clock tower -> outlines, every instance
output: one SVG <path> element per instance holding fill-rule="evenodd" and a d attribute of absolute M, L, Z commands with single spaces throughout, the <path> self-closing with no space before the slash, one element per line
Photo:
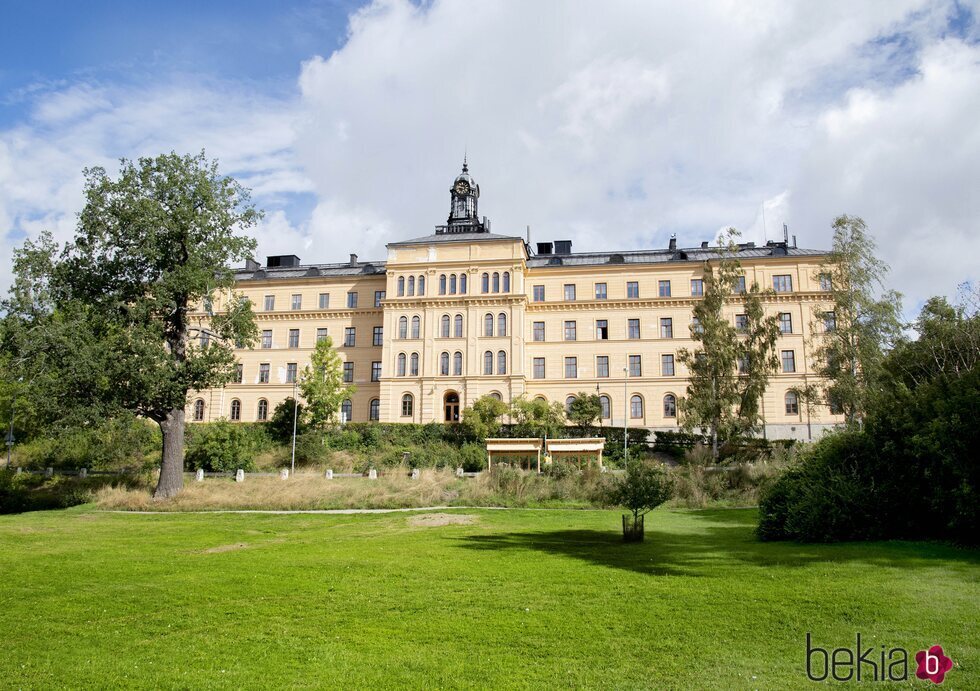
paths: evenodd
<path fill-rule="evenodd" d="M 481 222 L 478 215 L 478 209 L 479 187 L 470 176 L 465 156 L 462 171 L 456 178 L 450 190 L 451 194 L 451 208 L 447 224 L 441 231 L 446 233 L 459 233 L 488 232 L 488 224 L 485 219 Z M 438 227 L 437 232 L 441 232 Z"/>

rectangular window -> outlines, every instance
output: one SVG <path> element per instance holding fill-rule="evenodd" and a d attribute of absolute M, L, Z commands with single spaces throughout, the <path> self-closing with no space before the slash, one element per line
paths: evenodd
<path fill-rule="evenodd" d="M 385 299 L 386 291 L 382 290 L 378 290 L 380 291 L 375 291 L 374 298 L 374 307 L 377 308 L 381 307 L 381 302 Z"/>
<path fill-rule="evenodd" d="M 343 362 L 343 381 L 346 383 L 350 383 L 354 381 L 354 362 Z"/>
<path fill-rule="evenodd" d="M 825 332 L 831 332 L 835 331 L 836 327 L 836 319 L 835 312 L 830 311 L 823 313 L 823 318 L 824 328 Z"/>
<path fill-rule="evenodd" d="M 596 320 L 596 336 L 597 340 L 608 340 L 608 320 Z"/>
<path fill-rule="evenodd" d="M 344 347 L 354 347 L 356 340 L 356 331 L 355 327 L 346 327 L 344 337 Z"/>
<path fill-rule="evenodd" d="M 640 319 L 628 319 L 628 339 L 640 339 Z"/>
<path fill-rule="evenodd" d="M 671 297 L 671 289 L 669 280 L 659 280 L 659 289 L 658 293 L 661 298 L 667 297 Z"/>
<path fill-rule="evenodd" d="M 792 275 L 773 275 L 773 288 L 775 292 L 793 292 L 792 279 Z"/>
<path fill-rule="evenodd" d="M 748 329 L 748 316 L 745 314 L 736 314 L 735 319 L 735 327 L 737 332 L 742 334 L 747 333 Z"/>
<path fill-rule="evenodd" d="M 352 309 L 357 308 L 358 304 L 358 293 L 353 291 L 347 293 L 347 308 Z"/>
<path fill-rule="evenodd" d="M 371 379 L 372 382 L 376 382 L 380 381 L 381 375 L 381 361 L 376 361 L 372 362 Z"/>
<path fill-rule="evenodd" d="M 374 326 L 373 329 L 373 346 L 383 346 L 383 326 Z"/>
<path fill-rule="evenodd" d="M 236 364 L 235 374 L 233 382 L 240 384 L 243 382 L 243 364 Z"/>
<path fill-rule="evenodd" d="M 629 377 L 638 377 L 642 376 L 642 372 L 641 355 L 629 355 L 628 359 L 629 363 Z"/>
<path fill-rule="evenodd" d="M 735 292 L 738 294 L 742 294 L 746 293 L 746 281 L 745 276 L 738 276 L 736 280 Z"/>
<path fill-rule="evenodd" d="M 259 367 L 259 383 L 269 383 L 270 367 L 269 363 L 262 363 Z"/>
<path fill-rule="evenodd" d="M 607 300 L 607 283 L 595 283 L 595 300 Z"/>
<path fill-rule="evenodd" d="M 533 337 L 533 341 L 537 342 L 541 342 L 545 341 L 545 323 L 542 321 L 538 322 L 533 322 L 532 331 Z"/>
<path fill-rule="evenodd" d="M 545 379 L 545 358 L 533 358 L 533 365 L 532 370 L 534 379 Z"/>
<path fill-rule="evenodd" d="M 291 310 L 302 310 L 302 294 L 293 294 L 291 297 Z"/>
<path fill-rule="evenodd" d="M 263 330 L 261 340 L 261 347 L 264 349 L 272 349 L 272 330 Z"/>
<path fill-rule="evenodd" d="M 299 348 L 300 329 L 290 329 L 288 336 L 288 348 Z"/>
<path fill-rule="evenodd" d="M 564 301 L 576 301 L 576 288 L 575 284 L 564 284 Z"/>
<path fill-rule="evenodd" d="M 609 356 L 597 356 L 596 363 L 596 376 L 602 378 L 609 378 Z"/>
<path fill-rule="evenodd" d="M 792 317 L 791 313 L 779 313 L 779 322 L 780 332 L 784 334 L 790 334 L 793 332 L 792 323 Z"/>
<path fill-rule="evenodd" d="M 631 282 L 627 282 L 627 299 L 639 299 L 639 293 L 638 282 L 634 281 L 629 281 Z"/>
<path fill-rule="evenodd" d="M 828 292 L 832 291 L 832 280 L 830 275 L 826 274 L 820 274 L 819 279 L 820 291 Z"/>
<path fill-rule="evenodd" d="M 534 285 L 532 293 L 532 302 L 545 302 L 545 294 L 544 285 Z"/>
<path fill-rule="evenodd" d="M 319 293 L 319 309 L 329 309 L 329 293 Z"/>
<path fill-rule="evenodd" d="M 698 317 L 693 317 L 690 326 L 690 332 L 692 336 L 696 334 L 701 335 L 703 332 L 703 328 Z"/>
<path fill-rule="evenodd" d="M 749 374 L 749 357 L 743 354 L 738 357 L 738 374 Z"/>
<path fill-rule="evenodd" d="M 264 307 L 265 311 L 273 311 L 275 303 L 275 295 L 266 295 L 264 299 Z"/>
<path fill-rule="evenodd" d="M 296 382 L 297 368 L 297 363 L 287 363 L 286 376 L 286 383 L 292 383 Z"/>
<path fill-rule="evenodd" d="M 661 357 L 661 376 L 675 376 L 674 358 L 673 354 L 663 354 Z"/>
<path fill-rule="evenodd" d="M 327 328 L 323 327 L 316 328 L 316 342 L 318 343 L 324 341 L 328 336 L 328 332 Z"/>
<path fill-rule="evenodd" d="M 785 373 L 791 373 L 796 371 L 795 364 L 795 352 L 792 350 L 781 350 L 782 371 Z"/>
<path fill-rule="evenodd" d="M 565 379 L 573 379 L 577 378 L 577 357 L 565 357 Z"/>
<path fill-rule="evenodd" d="M 672 318 L 660 318 L 660 334 L 661 338 L 672 338 Z"/>
<path fill-rule="evenodd" d="M 691 279 L 691 295 L 695 297 L 699 297 L 703 296 L 703 279 Z"/>
<path fill-rule="evenodd" d="M 577 332 L 577 328 L 576 321 L 564 321 L 564 341 L 573 341 L 577 340 L 576 336 Z"/>

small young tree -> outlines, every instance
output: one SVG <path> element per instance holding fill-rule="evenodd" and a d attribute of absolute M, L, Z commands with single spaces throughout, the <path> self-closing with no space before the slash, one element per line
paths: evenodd
<path fill-rule="evenodd" d="M 510 414 L 515 423 L 514 433 L 517 437 L 540 437 L 545 436 L 555 438 L 565 427 L 566 419 L 564 407 L 558 401 L 550 403 L 542 399 L 527 400 L 526 398 L 520 397 L 513 401 Z"/>
<path fill-rule="evenodd" d="M 834 236 L 832 250 L 814 278 L 830 290 L 830 309 L 819 309 L 814 312 L 818 322 L 812 330 L 812 344 L 816 373 L 830 381 L 827 395 L 843 412 L 849 425 L 860 425 L 867 409 L 870 388 L 879 374 L 885 352 L 900 335 L 901 294 L 883 288 L 889 267 L 878 258 L 874 241 L 861 218 L 843 215 L 833 222 Z"/>
<path fill-rule="evenodd" d="M 584 392 L 580 392 L 576 394 L 569 408 L 568 417 L 571 421 L 580 427 L 587 433 L 600 418 L 602 410 L 600 398 L 597 394 Z"/>
<path fill-rule="evenodd" d="M 739 400 L 737 414 L 739 434 L 753 434 L 761 423 L 760 403 L 768 385 L 770 376 L 778 370 L 779 360 L 776 345 L 780 334 L 778 314 L 766 315 L 763 300 L 774 293 L 770 290 L 762 291 L 754 282 L 744 295 L 743 306 L 746 324 L 744 335 L 739 343 Z"/>
<path fill-rule="evenodd" d="M 344 400 L 350 397 L 356 391 L 356 387 L 343 383 L 343 366 L 340 357 L 333 346 L 332 340 L 329 336 L 316 343 L 310 364 L 303 369 L 299 382 L 299 390 L 307 405 L 309 424 L 315 428 L 323 427 L 334 420 Z"/>
<path fill-rule="evenodd" d="M 471 407 L 467 407 L 463 412 L 463 425 L 472 437 L 481 440 L 494 436 L 499 433 L 500 425 L 500 420 L 509 410 L 508 406 L 494 396 L 486 395 L 477 399 Z"/>
<path fill-rule="evenodd" d="M 631 516 L 623 515 L 623 540 L 629 542 L 644 541 L 644 516 L 670 499 L 673 494 L 673 479 L 662 465 L 639 461 L 629 463 L 625 476 L 617 480 L 611 485 L 607 499 L 611 504 L 623 507 L 631 511 Z"/>
<path fill-rule="evenodd" d="M 306 431 L 306 408 L 291 397 L 287 397 L 275 407 L 273 413 L 265 427 L 267 435 L 278 443 L 285 444 L 291 441 L 294 429 L 294 414 L 295 416 L 295 426 L 297 437 Z"/>

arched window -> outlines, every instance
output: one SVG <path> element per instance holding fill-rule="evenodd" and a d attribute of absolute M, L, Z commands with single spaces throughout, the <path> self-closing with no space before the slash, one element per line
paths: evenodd
<path fill-rule="evenodd" d="M 449 278 L 449 294 L 456 294 L 457 286 L 457 278 L 455 274 L 451 274 Z"/>
<path fill-rule="evenodd" d="M 794 391 L 788 391 L 785 396 L 785 411 L 787 415 L 799 415 L 799 402 L 797 393 Z"/>
<path fill-rule="evenodd" d="M 490 397 L 495 399 L 499 401 L 502 401 L 502 397 L 500 393 L 495 391 L 488 393 Z"/>
<path fill-rule="evenodd" d="M 407 296 L 414 296 L 415 290 L 415 277 L 411 275 L 408 279 L 407 290 Z"/>
<path fill-rule="evenodd" d="M 241 401 L 238 399 L 233 399 L 231 402 L 231 406 L 230 419 L 233 421 L 239 421 L 241 418 Z"/>
<path fill-rule="evenodd" d="M 454 319 L 454 336 L 457 338 L 463 338 L 463 318 L 461 314 L 457 314 Z"/>
<path fill-rule="evenodd" d="M 205 405 L 203 399 L 197 399 L 194 404 L 193 417 L 194 421 L 204 421 Z"/>
<path fill-rule="evenodd" d="M 672 394 L 666 394 L 663 400 L 664 414 L 664 418 L 677 418 L 677 410 L 676 397 Z"/>
<path fill-rule="evenodd" d="M 268 416 L 268 401 L 265 399 L 261 399 L 258 401 L 257 414 L 257 420 L 262 421 L 267 420 Z"/>
<path fill-rule="evenodd" d="M 399 318 L 398 338 L 403 339 L 407 339 L 407 334 L 408 322 L 407 317 L 403 316 Z"/>
<path fill-rule="evenodd" d="M 490 351 L 486 351 L 484 355 L 484 375 L 493 375 L 493 353 Z"/>
<path fill-rule="evenodd" d="M 440 356 L 440 374 L 443 376 L 448 376 L 450 371 L 450 357 L 448 352 L 443 352 Z"/>
<path fill-rule="evenodd" d="M 630 406 L 631 418 L 638 419 L 643 417 L 643 400 L 641 396 L 637 395 L 633 395 L 630 400 Z"/>
<path fill-rule="evenodd" d="M 605 395 L 600 396 L 601 419 L 611 419 L 611 401 L 609 397 Z"/>
<path fill-rule="evenodd" d="M 406 417 L 411 417 L 413 414 L 413 396 L 407 393 L 402 396 L 401 403 L 401 416 Z"/>
<path fill-rule="evenodd" d="M 492 292 L 496 293 L 500 292 L 500 276 L 498 272 L 494 272 L 492 275 Z"/>
<path fill-rule="evenodd" d="M 420 319 L 417 315 L 412 317 L 411 339 L 416 339 L 420 338 Z"/>
<path fill-rule="evenodd" d="M 462 375 L 462 352 L 456 352 L 453 356 L 453 375 L 458 376 Z"/>
<path fill-rule="evenodd" d="M 380 399 L 371 399 L 369 407 L 369 421 L 378 421 L 380 418 Z"/>
<path fill-rule="evenodd" d="M 459 275 L 459 294 L 466 294 L 467 290 L 467 275 L 464 273 Z"/>
<path fill-rule="evenodd" d="M 500 313 L 498 316 L 498 336 L 507 336 L 507 315 L 504 313 Z"/>
<path fill-rule="evenodd" d="M 572 406 L 576 400 L 576 396 L 567 396 L 565 403 L 565 412 L 567 416 L 571 414 Z"/>
<path fill-rule="evenodd" d="M 444 338 L 448 338 L 450 335 L 450 315 L 443 315 L 441 319 L 441 336 Z"/>
<path fill-rule="evenodd" d="M 489 293 L 489 273 L 483 273 L 482 276 L 481 286 L 482 288 L 482 293 Z"/>
<path fill-rule="evenodd" d="M 348 422 L 352 420 L 352 403 L 350 399 L 346 399 L 342 402 L 341 409 L 341 417 L 343 422 Z"/>
<path fill-rule="evenodd" d="M 412 353 L 410 357 L 410 365 L 409 372 L 410 376 L 418 376 L 419 372 L 419 357 L 418 353 Z"/>
<path fill-rule="evenodd" d="M 425 276 L 419 276 L 417 284 L 418 290 L 418 296 L 425 296 Z"/>
<path fill-rule="evenodd" d="M 484 320 L 484 336 L 493 336 L 494 317 L 491 313 L 486 313 Z"/>
<path fill-rule="evenodd" d="M 397 357 L 397 367 L 396 371 L 398 376 L 405 376 L 406 372 L 406 357 L 405 353 L 399 353 Z"/>
<path fill-rule="evenodd" d="M 439 295 L 446 295 L 447 280 L 446 275 L 442 274 L 439 278 Z"/>
<path fill-rule="evenodd" d="M 502 289 L 505 294 L 510 292 L 510 272 L 503 272 L 503 285 Z"/>
<path fill-rule="evenodd" d="M 405 280 L 404 276 L 399 276 L 397 280 L 397 296 L 404 296 L 405 290 Z"/>
<path fill-rule="evenodd" d="M 497 357 L 497 364 L 498 374 L 502 375 L 507 373 L 507 357 L 505 351 L 499 351 Z"/>

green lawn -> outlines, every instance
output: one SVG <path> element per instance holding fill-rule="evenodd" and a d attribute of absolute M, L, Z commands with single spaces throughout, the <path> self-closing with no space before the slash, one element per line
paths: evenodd
<path fill-rule="evenodd" d="M 951 688 L 980 688 L 980 554 L 943 545 L 899 542 L 824 546 L 756 543 L 754 510 L 658 511 L 647 517 L 647 543 L 627 546 L 618 540 L 619 513 L 596 511 L 458 511 L 477 517 L 474 524 L 412 528 L 408 515 L 109 515 L 83 508 L 0 517 L 0 687 L 344 687 L 452 687 L 785 688 L 805 685 L 804 638 L 807 630 L 824 646 L 854 646 L 855 632 L 874 645 L 902 646 L 914 651 L 939 642 L 957 665 L 946 679 Z M 908 685 L 928 688 L 931 684 L 913 679 Z"/>

